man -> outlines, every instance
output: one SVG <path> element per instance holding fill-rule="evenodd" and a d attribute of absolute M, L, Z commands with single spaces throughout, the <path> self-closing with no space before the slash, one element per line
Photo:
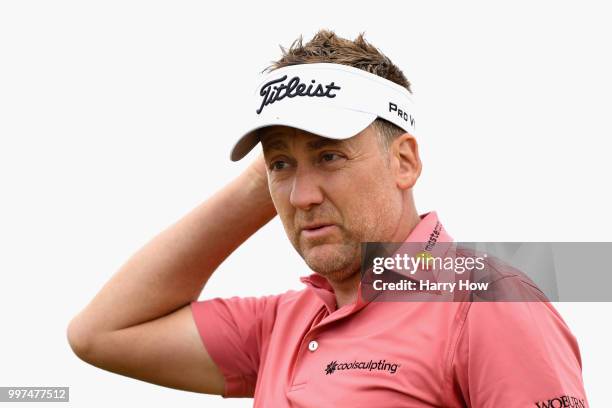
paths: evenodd
<path fill-rule="evenodd" d="M 352 42 L 324 29 L 306 44 L 297 40 L 257 85 L 253 108 L 254 124 L 235 145 L 230 158 L 237 161 L 260 142 L 264 151 L 245 172 L 133 255 L 68 327 L 68 339 L 75 352 L 81 359 L 104 369 L 160 385 L 228 397 L 253 397 L 257 407 L 330 407 L 334 406 L 426 407 L 587 407 L 581 375 L 581 362 L 577 342 L 551 303 L 374 302 L 362 297 L 361 242 L 428 243 L 436 252 L 436 244 L 452 241 L 434 212 L 418 215 L 411 192 L 422 170 L 414 132 L 414 110 L 409 82 L 394 64 L 361 36 Z M 261 297 L 197 300 L 210 275 L 227 256 L 278 213 L 290 242 L 314 273 L 302 279 L 305 289 Z"/>

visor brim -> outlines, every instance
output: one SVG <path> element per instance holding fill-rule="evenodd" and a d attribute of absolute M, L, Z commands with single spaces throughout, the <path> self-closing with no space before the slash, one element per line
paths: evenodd
<path fill-rule="evenodd" d="M 251 125 L 246 133 L 236 142 L 231 151 L 230 157 L 231 161 L 238 161 L 248 154 L 259 142 L 257 131 L 266 127 L 278 125 L 291 127 L 323 137 L 335 139 L 345 139 L 355 136 L 366 128 L 376 119 L 378 115 L 360 111 L 330 107 L 320 108 L 310 107 L 306 109 L 300 109 L 298 116 L 295 109 L 285 113 L 277 112 L 271 117 L 261 118 Z"/>

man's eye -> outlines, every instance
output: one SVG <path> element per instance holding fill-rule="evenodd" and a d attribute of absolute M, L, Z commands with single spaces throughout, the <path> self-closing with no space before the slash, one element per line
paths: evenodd
<path fill-rule="evenodd" d="M 276 160 L 276 161 L 271 162 L 270 167 L 271 170 L 280 170 L 286 168 L 288 165 L 288 163 L 284 161 L 280 160 Z"/>
<path fill-rule="evenodd" d="M 325 153 L 321 155 L 321 160 L 325 162 L 330 162 L 338 159 L 342 157 L 338 154 L 334 153 Z"/>

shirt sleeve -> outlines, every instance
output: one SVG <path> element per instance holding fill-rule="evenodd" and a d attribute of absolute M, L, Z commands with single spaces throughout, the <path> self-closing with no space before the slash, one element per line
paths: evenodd
<path fill-rule="evenodd" d="M 533 301 L 529 302 L 475 302 L 471 304 L 458 340 L 452 368 L 455 385 L 468 407 L 474 408 L 497 407 L 515 408 L 524 407 L 574 407 L 579 408 L 588 407 L 583 384 L 581 356 L 577 342 L 558 312 L 549 302 Z"/>
<path fill-rule="evenodd" d="M 253 397 L 260 363 L 262 346 L 268 339 L 275 321 L 277 307 L 282 294 L 258 297 L 242 297 L 220 298 L 191 302 L 191 309 L 193 318 L 205 348 L 224 376 L 225 382 L 224 398 L 233 397 Z"/>

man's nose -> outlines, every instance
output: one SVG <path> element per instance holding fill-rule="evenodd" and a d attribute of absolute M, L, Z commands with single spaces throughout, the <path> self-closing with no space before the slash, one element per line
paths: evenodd
<path fill-rule="evenodd" d="M 321 189 L 319 177 L 317 176 L 316 172 L 304 166 L 298 166 L 294 174 L 294 178 L 290 198 L 290 203 L 295 207 L 304 210 L 308 210 L 313 206 L 320 204 L 323 200 L 323 193 Z"/>

